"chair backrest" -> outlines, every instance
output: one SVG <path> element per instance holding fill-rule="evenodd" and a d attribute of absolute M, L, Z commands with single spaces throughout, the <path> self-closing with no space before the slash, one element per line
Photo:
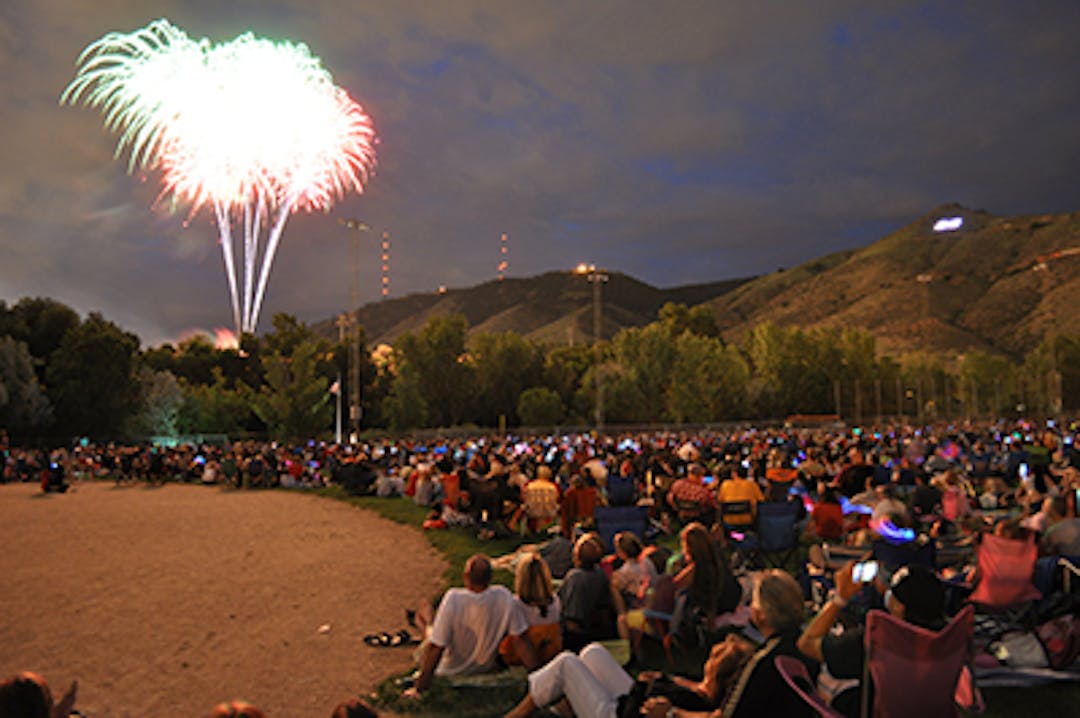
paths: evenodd
<path fill-rule="evenodd" d="M 790 688 L 804 700 L 817 714 L 826 718 L 844 718 L 842 714 L 831 708 L 813 689 L 813 683 L 805 666 L 800 660 L 791 656 L 779 655 L 774 660 L 774 664 L 778 672 Z"/>
<path fill-rule="evenodd" d="M 730 528 L 750 528 L 753 524 L 753 506 L 750 500 L 736 501 L 722 502 L 720 505 L 720 514 L 721 520 L 725 527 Z"/>
<path fill-rule="evenodd" d="M 633 533 L 644 542 L 646 529 L 648 524 L 648 506 L 597 506 L 594 513 L 596 529 L 608 552 L 614 550 L 613 541 L 615 534 L 624 531 L 629 531 Z"/>
<path fill-rule="evenodd" d="M 864 697 L 863 718 L 898 718 L 904 716 L 943 717 L 960 715 L 954 699 L 963 667 L 970 661 L 975 609 L 969 604 L 940 631 L 936 632 L 915 626 L 880 610 L 872 610 L 867 614 L 864 638 L 866 661 L 864 680 L 872 679 L 874 687 L 874 704 L 871 712 Z"/>
<path fill-rule="evenodd" d="M 757 527 L 761 550 L 768 553 L 788 550 L 794 546 L 798 539 L 796 528 L 799 510 L 799 503 L 783 501 L 781 502 L 760 502 L 757 507 Z"/>
<path fill-rule="evenodd" d="M 700 519 L 708 519 L 710 509 L 700 502 L 688 499 L 677 499 L 675 501 L 675 507 L 680 521 L 687 522 Z M 705 523 L 711 524 L 712 520 Z"/>
<path fill-rule="evenodd" d="M 988 534 L 983 536 L 976 553 L 979 581 L 969 598 L 970 601 L 993 609 L 1004 609 L 1041 598 L 1042 594 L 1032 583 L 1038 555 L 1038 549 L 1033 538 L 1018 540 Z"/>
<path fill-rule="evenodd" d="M 872 549 L 874 559 L 884 566 L 886 574 L 890 575 L 901 567 L 916 564 L 925 566 L 932 569 L 936 568 L 936 548 L 933 542 L 918 536 L 915 541 L 899 544 L 893 544 L 883 539 L 879 539 L 874 542 Z"/>

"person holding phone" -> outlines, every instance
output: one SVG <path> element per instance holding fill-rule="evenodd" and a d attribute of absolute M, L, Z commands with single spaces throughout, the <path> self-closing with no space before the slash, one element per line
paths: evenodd
<path fill-rule="evenodd" d="M 914 625 L 936 631 L 945 626 L 945 591 L 936 573 L 928 567 L 914 564 L 897 569 L 887 587 L 878 576 L 878 564 L 867 560 L 859 563 L 850 562 L 835 573 L 836 593 L 807 627 L 797 641 L 797 647 L 804 656 L 823 663 L 834 678 L 857 680 L 862 678 L 865 659 L 864 638 L 865 626 L 861 625 L 836 635 L 831 632 L 844 607 L 868 583 L 884 593 L 885 609 L 893 615 Z M 833 700 L 832 707 L 847 716 L 859 716 L 862 700 L 861 685 L 839 693 Z"/>

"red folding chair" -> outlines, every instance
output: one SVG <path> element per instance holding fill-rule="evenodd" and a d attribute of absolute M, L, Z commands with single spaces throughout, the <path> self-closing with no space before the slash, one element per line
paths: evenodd
<path fill-rule="evenodd" d="M 822 697 L 818 695 L 814 689 L 812 680 L 803 662 L 794 657 L 781 655 L 773 659 L 777 670 L 789 687 L 794 691 L 820 716 L 827 718 L 844 718 L 843 714 L 836 711 L 829 706 Z"/>
<path fill-rule="evenodd" d="M 864 687 L 873 683 L 874 701 L 870 706 L 871 691 L 863 690 L 863 718 L 897 718 L 915 716 L 919 718 L 952 718 L 961 714 L 956 701 L 963 671 L 971 662 L 974 619 L 974 608 L 968 605 L 940 631 L 936 632 L 915 626 L 880 610 L 870 611 L 867 615 L 864 639 L 866 659 L 863 680 Z"/>

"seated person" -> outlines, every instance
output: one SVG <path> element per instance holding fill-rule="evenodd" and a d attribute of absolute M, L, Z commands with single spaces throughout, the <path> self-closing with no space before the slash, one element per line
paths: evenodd
<path fill-rule="evenodd" d="M 765 640 L 742 665 L 730 682 L 720 707 L 710 712 L 702 712 L 677 708 L 668 697 L 652 697 L 646 702 L 641 714 L 650 718 L 673 716 L 680 718 L 758 718 L 762 716 L 807 717 L 814 715 L 812 709 L 788 685 L 775 666 L 774 659 L 780 655 L 796 657 L 805 662 L 813 675 L 817 667 L 797 650 L 796 642 L 803 617 L 803 595 L 795 579 L 782 570 L 773 569 L 761 573 L 755 585 L 750 608 L 753 622 Z"/>
<path fill-rule="evenodd" d="M 637 691 L 634 681 L 605 648 L 594 643 L 582 650 L 580 656 L 567 651 L 562 652 L 550 663 L 528 675 L 528 694 L 517 706 L 506 714 L 506 718 L 527 718 L 539 708 L 557 704 L 554 713 L 567 716 L 571 710 L 575 718 L 612 718 L 628 714 L 627 701 L 632 700 L 630 694 Z M 667 678 L 656 672 L 641 673 L 638 684 L 646 695 L 665 695 L 666 706 L 682 706 L 689 710 L 709 710 L 719 705 L 720 698 L 741 662 L 751 650 L 742 639 L 732 638 L 713 647 L 703 669 L 703 680 L 696 681 L 678 676 Z"/>
<path fill-rule="evenodd" d="M 751 509 L 751 514 L 725 514 L 723 518 L 725 525 L 753 526 L 757 504 L 765 499 L 758 483 L 749 477 L 749 470 L 740 464 L 735 464 L 731 469 L 731 476 L 721 484 L 719 492 L 719 500 L 721 504 L 732 502 L 749 501 Z"/>
<path fill-rule="evenodd" d="M 667 500 L 671 508 L 675 510 L 681 522 L 699 521 L 707 525 L 713 524 L 717 504 L 717 498 L 715 488 L 705 484 L 705 470 L 700 464 L 692 463 L 687 468 L 686 476 L 674 482 L 667 494 Z"/>
<path fill-rule="evenodd" d="M 640 639 L 640 632 L 644 627 L 644 615 L 638 610 L 642 607 L 647 587 L 656 579 L 657 573 L 656 568 L 652 561 L 645 557 L 643 545 L 636 535 L 628 531 L 616 534 L 613 541 L 616 557 L 623 562 L 611 575 L 610 582 L 613 603 L 617 617 L 617 625 L 619 636 L 625 639 Z M 627 615 L 633 610 L 633 615 Z"/>
<path fill-rule="evenodd" d="M 563 646 L 570 650 L 578 650 L 593 641 L 608 639 L 613 632 L 614 612 L 607 576 L 599 565 L 604 553 L 603 546 L 597 534 L 586 534 L 577 541 L 574 548 L 574 568 L 569 571 L 559 589 L 559 596 L 562 606 Z"/>
<path fill-rule="evenodd" d="M 52 694 L 48 685 L 40 675 L 27 671 L 12 676 L 0 683 L 0 716 L 10 716 L 20 718 L 59 718 L 68 716 L 73 709 L 77 691 L 77 682 L 73 682 L 71 686 L 61 699 L 54 704 Z"/>
<path fill-rule="evenodd" d="M 532 646 L 524 636 L 528 627 L 524 617 L 517 609 L 513 595 L 504 586 L 490 586 L 492 567 L 487 555 L 475 554 L 466 563 L 464 573 L 464 588 L 453 588 L 446 592 L 435 615 L 422 655 L 419 673 L 414 686 L 405 691 L 405 697 L 416 698 L 427 690 L 435 676 L 454 676 L 491 671 L 497 667 L 498 648 L 503 638 L 509 635 L 522 662 L 527 668 L 533 668 L 538 664 Z"/>
<path fill-rule="evenodd" d="M 1067 518 L 1067 505 L 1064 497 L 1060 496 L 1051 499 L 1046 499 L 1044 508 L 1046 514 L 1045 529 L 1042 537 L 1040 549 L 1043 554 L 1053 556 L 1080 556 L 1080 518 Z"/>
<path fill-rule="evenodd" d="M 852 575 L 854 562 L 836 572 L 836 596 L 827 603 L 799 637 L 798 648 L 808 658 L 823 662 L 830 675 L 838 679 L 861 680 L 865 661 L 864 638 L 864 626 L 857 626 L 838 635 L 831 632 L 843 608 L 861 589 L 863 584 L 854 582 Z M 893 615 L 917 626 L 936 631 L 945 626 L 945 590 L 935 572 L 930 568 L 919 565 L 904 566 L 894 573 L 885 596 L 885 608 Z M 862 701 L 861 685 L 838 694 L 833 701 L 833 708 L 847 716 L 859 716 Z M 882 583 L 875 581 L 874 586 L 881 591 Z"/>
<path fill-rule="evenodd" d="M 814 506 L 806 528 L 807 534 L 814 538 L 824 541 L 837 541 L 843 538 L 844 530 L 844 519 L 843 510 L 835 490 L 822 484 L 818 502 Z"/>
<path fill-rule="evenodd" d="M 525 553 L 517 564 L 515 576 L 515 606 L 527 623 L 526 639 L 532 644 L 538 661 L 543 664 L 562 651 L 561 627 L 560 623 L 561 603 L 554 590 L 551 574 L 544 560 L 536 553 Z M 506 665 L 520 665 L 523 658 L 517 655 L 511 636 L 503 638 L 499 651 L 500 656 Z"/>
<path fill-rule="evenodd" d="M 687 564 L 676 574 L 674 581 L 676 588 L 687 592 L 687 605 L 686 616 L 690 618 L 696 615 L 703 623 L 706 630 L 712 630 L 717 616 L 734 611 L 742 600 L 742 587 L 732 573 L 720 550 L 704 526 L 695 522 L 684 528 L 680 535 L 682 554 Z"/>

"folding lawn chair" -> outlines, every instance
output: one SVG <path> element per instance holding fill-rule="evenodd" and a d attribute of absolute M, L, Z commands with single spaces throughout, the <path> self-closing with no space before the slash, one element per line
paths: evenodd
<path fill-rule="evenodd" d="M 758 548 L 757 553 L 768 566 L 783 568 L 794 553 L 798 546 L 798 535 L 796 528 L 800 506 L 797 502 L 782 501 L 784 502 L 763 502 L 758 505 L 757 522 Z"/>
<path fill-rule="evenodd" d="M 629 531 L 633 533 L 644 542 L 648 525 L 648 506 L 596 506 L 594 514 L 596 529 L 607 551 L 614 551 L 613 540 L 615 534 L 625 531 Z"/>
<path fill-rule="evenodd" d="M 820 716 L 827 718 L 844 718 L 842 713 L 837 712 L 828 705 L 823 698 L 816 693 L 810 676 L 804 664 L 797 658 L 781 655 L 774 658 L 774 664 L 777 670 L 789 687 L 794 691 Z"/>
<path fill-rule="evenodd" d="M 961 685 L 962 674 L 971 661 L 974 607 L 967 606 L 940 631 L 936 632 L 915 626 L 880 610 L 870 611 L 867 615 L 864 641 L 866 660 L 863 678 L 863 686 L 873 685 L 873 706 L 869 705 L 871 691 L 863 690 L 862 718 L 897 718 L 913 716 L 924 718 L 941 718 L 959 716 L 958 689 L 971 687 Z"/>

